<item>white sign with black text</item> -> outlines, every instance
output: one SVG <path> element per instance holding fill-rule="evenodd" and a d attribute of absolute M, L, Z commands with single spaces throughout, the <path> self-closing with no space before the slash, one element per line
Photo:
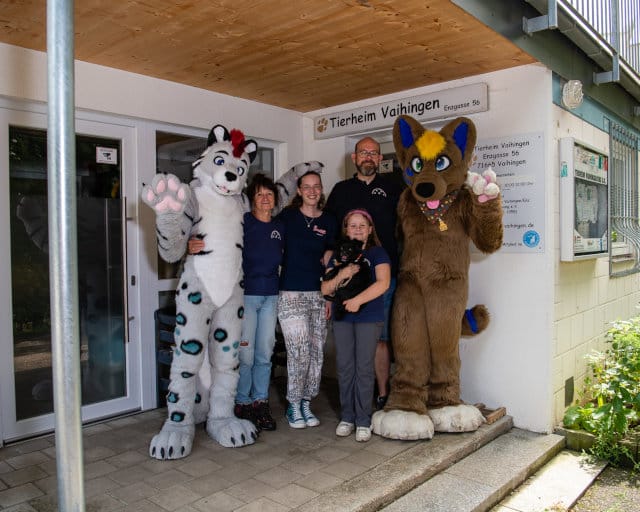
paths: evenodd
<path fill-rule="evenodd" d="M 471 85 L 448 89 L 429 94 L 372 105 L 352 110 L 323 115 L 314 119 L 314 133 L 315 139 L 323 139 L 377 129 L 391 127 L 398 116 L 403 115 L 409 115 L 421 122 L 467 115 L 488 110 L 488 87 L 486 83 L 479 83 Z"/>

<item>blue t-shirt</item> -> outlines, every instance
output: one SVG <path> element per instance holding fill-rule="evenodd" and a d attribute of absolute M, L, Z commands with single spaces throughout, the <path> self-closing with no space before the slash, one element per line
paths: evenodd
<path fill-rule="evenodd" d="M 279 268 L 282 262 L 285 240 L 285 229 L 283 223 L 278 219 L 273 219 L 269 222 L 264 222 L 257 219 L 251 212 L 246 212 L 244 217 L 243 265 L 244 277 L 244 294 L 260 296 L 278 295 L 279 287 Z"/>
<path fill-rule="evenodd" d="M 357 313 L 349 313 L 348 311 L 340 321 L 356 323 L 375 322 L 384 322 L 384 301 L 383 299 L 384 293 L 378 297 L 362 305 L 361 310 Z M 384 248 L 380 246 L 374 246 L 367 249 L 363 252 L 363 258 L 368 261 L 371 269 L 371 274 L 372 282 L 376 280 L 375 269 L 376 266 L 382 264 L 392 264 L 388 254 Z M 332 268 L 333 256 L 328 266 Z"/>
<path fill-rule="evenodd" d="M 327 212 L 323 212 L 319 217 L 312 219 L 305 217 L 298 208 L 286 208 L 276 217 L 284 223 L 286 233 L 284 258 L 280 281 L 280 290 L 289 291 L 320 291 L 320 279 L 324 272 L 322 261 L 323 256 L 326 251 L 331 249 L 336 235 L 336 224 L 335 217 Z"/>

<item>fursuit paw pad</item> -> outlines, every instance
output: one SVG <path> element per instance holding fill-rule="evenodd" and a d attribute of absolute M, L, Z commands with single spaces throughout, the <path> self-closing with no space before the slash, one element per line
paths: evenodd
<path fill-rule="evenodd" d="M 156 174 L 153 179 L 151 185 L 144 185 L 142 192 L 142 198 L 145 203 L 154 209 L 157 214 L 168 213 L 182 213 L 190 195 L 190 190 L 188 186 L 184 184 L 175 176 L 171 174 Z"/>
<path fill-rule="evenodd" d="M 158 434 L 154 436 L 150 444 L 149 451 L 149 455 L 155 459 L 162 460 L 180 459 L 189 455 L 191 451 L 195 433 L 194 425 L 177 425 L 167 420 Z"/>
<path fill-rule="evenodd" d="M 223 446 L 229 448 L 246 446 L 254 443 L 257 438 L 257 430 L 254 424 L 247 420 L 241 419 L 234 417 L 228 417 L 230 418 L 208 419 L 206 429 L 209 436 Z"/>
<path fill-rule="evenodd" d="M 387 438 L 402 440 L 432 439 L 434 433 L 434 426 L 429 416 L 408 411 L 394 410 L 388 411 L 382 410 L 374 413 L 372 417 L 372 429 L 374 433 Z"/>
<path fill-rule="evenodd" d="M 474 406 L 464 404 L 455 406 L 447 406 L 436 409 L 430 409 L 428 413 L 434 425 L 435 431 L 452 433 L 457 432 L 469 432 L 477 430 L 485 421 L 485 420 L 479 409 Z"/>
<path fill-rule="evenodd" d="M 466 183 L 473 191 L 473 192 L 477 197 L 479 202 L 483 203 L 495 198 L 500 194 L 500 189 L 497 183 L 497 178 L 495 172 L 489 167 L 482 175 L 468 171 Z"/>

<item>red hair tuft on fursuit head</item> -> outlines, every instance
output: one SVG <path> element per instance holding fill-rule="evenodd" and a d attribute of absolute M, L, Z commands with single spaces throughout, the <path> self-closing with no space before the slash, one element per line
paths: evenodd
<path fill-rule="evenodd" d="M 230 132 L 231 142 L 233 149 L 233 156 L 237 158 L 241 156 L 244 151 L 244 145 L 245 139 L 244 135 L 242 131 L 233 128 Z"/>

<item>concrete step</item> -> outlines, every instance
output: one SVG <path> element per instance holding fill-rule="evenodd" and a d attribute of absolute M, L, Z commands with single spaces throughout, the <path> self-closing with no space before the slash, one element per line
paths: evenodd
<path fill-rule="evenodd" d="M 492 512 L 537 512 L 543 510 L 569 510 L 584 493 L 607 465 L 606 461 L 598 460 L 585 454 L 573 451 L 563 450 L 492 510 Z"/>
<path fill-rule="evenodd" d="M 411 443 L 411 447 L 361 475 L 349 480 L 299 507 L 297 510 L 320 512 L 375 511 L 401 497 L 413 489 L 446 470 L 459 461 L 475 453 L 489 443 L 506 435 L 513 437 L 512 431 L 513 423 L 511 416 L 505 416 L 491 424 L 485 424 L 475 432 L 455 434 L 437 434 L 429 441 L 412 442 L 402 441 L 389 441 L 389 443 Z M 452 508 L 434 509 L 450 512 L 458 512 L 464 509 Z M 515 485 L 492 503 L 495 503 L 512 489 Z M 459 491 L 464 492 L 464 488 L 459 487 Z M 560 436 L 554 436 L 558 439 L 565 439 Z M 528 475 L 523 475 L 522 481 Z M 433 510 L 427 508 L 419 510 Z"/>
<path fill-rule="evenodd" d="M 498 503 L 564 448 L 565 438 L 555 434 L 543 435 L 513 428 L 437 474 L 381 510 L 388 512 L 411 512 L 415 511 L 446 512 L 479 512 L 488 510 Z"/>

